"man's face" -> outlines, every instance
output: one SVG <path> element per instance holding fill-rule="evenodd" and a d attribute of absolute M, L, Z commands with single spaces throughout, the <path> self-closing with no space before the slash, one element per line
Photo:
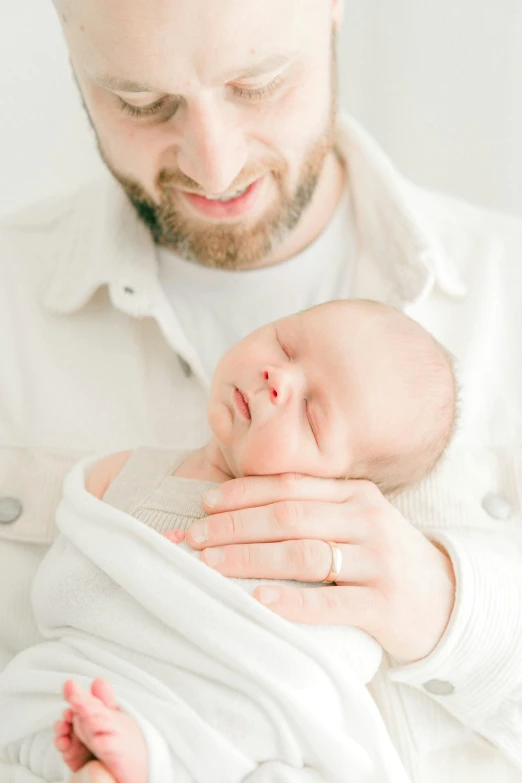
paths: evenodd
<path fill-rule="evenodd" d="M 333 129 L 336 105 L 333 24 L 340 0 L 72 0 L 60 10 L 76 76 L 104 159 L 152 231 L 157 242 L 203 264 L 232 268 L 253 266 L 269 255 L 295 226 L 310 201 L 333 146 Z"/>

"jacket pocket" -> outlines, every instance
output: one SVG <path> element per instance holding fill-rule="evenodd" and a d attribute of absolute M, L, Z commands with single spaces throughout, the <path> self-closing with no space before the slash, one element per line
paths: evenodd
<path fill-rule="evenodd" d="M 66 475 L 76 462 L 92 452 L 88 451 L 16 447 L 12 448 L 2 447 L 0 451 L 0 539 L 31 543 L 48 544 L 53 541 L 57 533 L 55 522 L 55 511 L 61 496 L 63 481 Z"/>
<path fill-rule="evenodd" d="M 391 498 L 393 505 L 420 530 L 471 529 L 498 532 L 520 529 L 520 512 L 522 496 L 522 448 L 514 445 L 496 449 L 476 447 L 466 448 L 452 448 L 439 467 L 421 483 Z"/>

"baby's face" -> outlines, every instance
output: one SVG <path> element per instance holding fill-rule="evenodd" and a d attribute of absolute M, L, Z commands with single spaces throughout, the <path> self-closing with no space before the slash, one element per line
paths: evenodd
<path fill-rule="evenodd" d="M 364 327 L 356 315 L 348 315 L 334 303 L 291 316 L 261 328 L 239 342 L 222 358 L 214 374 L 208 411 L 209 424 L 234 475 L 238 476 L 294 472 L 322 477 L 341 477 L 349 475 L 354 462 L 377 440 L 387 439 L 387 402 L 390 395 L 397 396 L 383 373 L 389 374 L 386 353 L 373 341 L 365 342 Z"/>

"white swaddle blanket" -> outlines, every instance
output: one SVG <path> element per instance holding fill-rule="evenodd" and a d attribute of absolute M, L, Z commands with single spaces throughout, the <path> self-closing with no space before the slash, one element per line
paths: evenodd
<path fill-rule="evenodd" d="M 120 706 L 136 718 L 148 742 L 150 762 L 149 783 L 380 783 L 406 783 L 407 777 L 376 707 L 355 669 L 302 627 L 285 621 L 255 601 L 243 590 L 123 512 L 96 499 L 84 489 L 84 476 L 94 460 L 79 463 L 67 477 L 56 518 L 61 534 L 35 579 L 33 600 L 40 629 L 47 640 L 16 657 L 0 677 L 0 776 L 1 783 L 59 783 L 70 776 L 52 743 L 52 726 L 65 706 L 60 693 L 65 679 L 73 678 L 87 688 L 95 677 L 104 676 L 112 682 Z"/>

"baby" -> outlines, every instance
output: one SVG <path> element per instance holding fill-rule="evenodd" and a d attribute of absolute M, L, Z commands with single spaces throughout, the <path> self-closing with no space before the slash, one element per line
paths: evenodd
<path fill-rule="evenodd" d="M 207 415 L 213 437 L 205 447 L 189 454 L 158 452 L 125 452 L 103 459 L 89 473 L 86 484 L 90 493 L 121 509 L 174 540 L 182 541 L 186 527 L 203 514 L 199 508 L 190 515 L 182 493 L 207 490 L 212 482 L 223 482 L 236 477 L 290 472 L 328 478 L 368 479 L 386 493 L 401 491 L 429 474 L 440 460 L 452 435 L 455 423 L 456 387 L 451 361 L 439 344 L 419 325 L 395 309 L 368 300 L 334 301 L 264 326 L 237 343 L 221 358 L 213 377 Z M 148 779 L 147 745 L 135 721 L 117 706 L 111 685 L 105 680 L 95 680 L 89 693 L 70 680 L 65 684 L 64 695 L 70 706 L 55 725 L 55 745 L 72 771 L 79 770 L 89 759 L 98 758 L 119 783 L 145 783 Z M 150 504 L 151 494 L 159 489 L 164 504 Z"/>

